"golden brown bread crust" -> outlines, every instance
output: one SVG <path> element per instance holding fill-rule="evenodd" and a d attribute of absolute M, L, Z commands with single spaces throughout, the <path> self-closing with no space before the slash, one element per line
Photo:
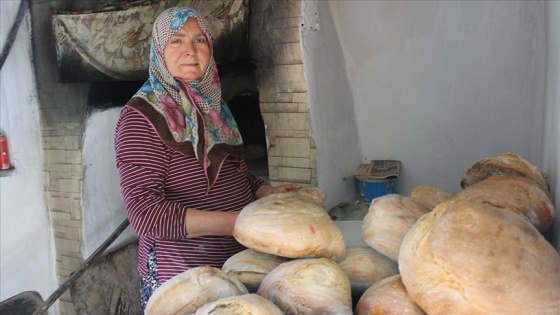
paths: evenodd
<path fill-rule="evenodd" d="M 350 282 L 344 270 L 334 261 L 324 258 L 315 259 L 299 259 L 283 263 L 270 272 L 262 282 L 257 293 L 275 304 L 286 314 L 333 315 L 352 315 L 352 306 Z"/>
<path fill-rule="evenodd" d="M 356 305 L 355 314 L 358 315 L 371 315 L 375 314 L 392 315 L 401 315 L 405 314 L 410 315 L 424 315 L 426 314 L 409 296 L 401 280 L 401 276 L 398 274 L 386 278 L 377 282 L 366 290 Z"/>
<path fill-rule="evenodd" d="M 293 192 L 309 197 L 319 204 L 323 208 L 325 208 L 326 204 L 326 192 L 323 190 L 317 187 L 305 187 L 295 191 Z"/>
<path fill-rule="evenodd" d="M 349 246 L 347 248 L 345 258 L 338 262 L 347 274 L 351 284 L 352 291 L 361 294 L 373 284 L 378 281 L 398 273 L 398 267 L 396 262 L 378 252 L 372 248 L 367 246 Z"/>
<path fill-rule="evenodd" d="M 246 249 L 234 255 L 227 260 L 222 267 L 222 270 L 228 274 L 228 275 L 236 278 L 244 284 L 250 292 L 256 292 L 265 276 L 273 269 L 282 263 L 287 261 L 289 259 L 273 255 L 263 253 L 250 249 Z"/>
<path fill-rule="evenodd" d="M 403 238 L 410 228 L 422 215 L 431 211 L 431 207 L 423 203 L 412 198 L 396 194 L 389 194 L 374 199 L 369 208 L 368 214 L 363 218 L 361 235 L 362 240 L 368 245 L 382 254 L 397 262 L 401 243 Z"/>
<path fill-rule="evenodd" d="M 238 217 L 234 227 L 233 235 L 242 245 L 260 252 L 288 258 L 308 258 L 323 257 L 333 259 L 339 259 L 344 257 L 346 246 L 342 233 L 323 207 L 309 197 L 295 192 L 272 194 L 257 200 L 243 208 Z"/>
<path fill-rule="evenodd" d="M 170 314 L 168 315 L 183 314 L 192 314 L 200 307 L 205 304 L 216 300 L 220 298 L 237 295 L 248 294 L 247 290 L 242 283 L 236 279 L 229 276 L 224 272 L 218 268 L 207 266 L 202 266 L 190 269 L 171 278 L 154 291 L 146 306 L 145 314 L 149 315 Z"/>
<path fill-rule="evenodd" d="M 403 241 L 398 263 L 403 282 L 411 298 L 428 314 L 466 314 L 470 315 L 485 314 L 540 314 L 545 315 L 560 314 L 560 257 L 553 247 L 543 237 L 536 228 L 518 215 L 509 211 L 466 200 L 454 200 L 440 204 L 430 213 L 422 217 L 410 230 Z"/>
<path fill-rule="evenodd" d="M 460 184 L 462 188 L 466 188 L 492 175 L 504 175 L 524 177 L 535 181 L 549 194 L 549 187 L 546 173 L 516 153 L 506 152 L 491 157 L 485 158 L 477 162 L 465 171 Z"/>
<path fill-rule="evenodd" d="M 552 225 L 555 214 L 554 206 L 548 194 L 535 181 L 521 177 L 515 176 L 493 175 L 468 187 L 455 195 L 454 199 L 463 199 L 481 203 L 511 211 L 520 215 L 537 228 L 540 232 L 544 232 Z"/>
<path fill-rule="evenodd" d="M 431 185 L 420 185 L 413 189 L 410 194 L 410 197 L 414 199 L 424 203 L 432 207 L 432 209 L 440 203 L 452 199 L 455 193 L 449 190 L 439 187 Z"/>
<path fill-rule="evenodd" d="M 196 311 L 196 315 L 253 315 L 282 315 L 284 314 L 275 304 L 256 294 L 246 294 L 243 295 L 228 297 L 206 304 Z"/>

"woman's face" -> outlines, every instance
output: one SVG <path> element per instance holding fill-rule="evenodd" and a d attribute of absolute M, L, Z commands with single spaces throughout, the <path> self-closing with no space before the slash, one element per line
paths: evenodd
<path fill-rule="evenodd" d="M 210 57 L 210 51 L 209 44 L 205 35 L 201 29 L 196 18 L 190 17 L 182 28 L 173 35 L 164 47 L 164 57 L 167 69 L 176 78 L 182 79 L 183 81 L 188 82 L 198 79 L 204 74 L 209 63 Z"/>

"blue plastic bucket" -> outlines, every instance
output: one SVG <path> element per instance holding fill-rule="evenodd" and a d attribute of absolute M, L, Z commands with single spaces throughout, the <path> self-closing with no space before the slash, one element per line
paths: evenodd
<path fill-rule="evenodd" d="M 397 189 L 397 178 L 379 179 L 373 179 L 361 178 L 355 177 L 357 186 L 358 194 L 358 201 L 367 204 L 371 203 L 374 198 L 380 197 L 384 195 L 396 193 Z"/>

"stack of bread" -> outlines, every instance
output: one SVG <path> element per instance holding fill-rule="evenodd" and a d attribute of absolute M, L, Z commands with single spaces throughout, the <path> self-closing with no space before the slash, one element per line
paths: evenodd
<path fill-rule="evenodd" d="M 385 314 L 389 315 L 396 314 L 422 315 L 426 313 L 411 299 L 402 282 L 400 274 L 397 274 L 378 281 L 372 285 L 364 292 L 355 309 L 355 314 L 358 315 L 381 314 Z"/>
<path fill-rule="evenodd" d="M 364 217 L 361 234 L 364 242 L 381 253 L 395 261 L 397 261 L 402 240 L 412 225 L 423 215 L 431 211 L 432 207 L 422 202 L 409 197 L 396 194 L 389 194 L 374 199 L 370 205 L 368 214 Z"/>
<path fill-rule="evenodd" d="M 208 303 L 197 309 L 195 315 L 276 315 L 283 315 L 284 313 L 273 303 L 257 294 L 246 294 L 242 295 L 236 295 L 222 298 L 212 302 Z"/>
<path fill-rule="evenodd" d="M 432 209 L 440 203 L 449 200 L 454 197 L 455 193 L 451 191 L 437 186 L 431 185 L 420 185 L 412 190 L 410 194 L 410 198 L 417 200 L 427 205 Z"/>
<path fill-rule="evenodd" d="M 398 259 L 400 275 L 407 292 L 413 301 L 428 314 L 560 314 L 560 256 L 541 234 L 548 229 L 554 217 L 554 208 L 550 199 L 545 173 L 515 153 L 505 153 L 484 159 L 476 163 L 464 173 L 461 183 L 463 190 L 437 205 L 432 211 L 422 217 L 410 228 L 402 242 Z"/>
<path fill-rule="evenodd" d="M 288 261 L 288 259 L 284 257 L 263 253 L 249 248 L 230 257 L 224 264 L 222 268 L 228 275 L 236 278 L 244 284 L 251 293 L 256 293 L 262 281 L 267 274 L 282 263 Z"/>
<path fill-rule="evenodd" d="M 308 189 L 304 188 L 299 190 L 285 193 L 273 194 L 257 200 L 243 208 L 239 215 L 234 227 L 233 235 L 239 242 L 247 247 L 263 253 L 289 258 L 316 258 L 323 257 L 333 259 L 340 259 L 344 257 L 346 247 L 342 233 L 325 210 L 322 196 L 316 188 L 311 195 Z"/>
<path fill-rule="evenodd" d="M 542 235 L 550 227 L 555 215 L 554 207 L 550 199 L 546 174 L 517 154 L 504 153 L 478 161 L 465 172 L 460 182 L 462 190 L 456 193 L 434 185 L 419 185 L 408 196 L 389 194 L 373 200 L 362 223 L 361 236 L 365 246 L 346 246 L 342 233 L 325 209 L 326 194 L 316 187 L 264 197 L 250 204 L 241 211 L 234 229 L 234 237 L 248 249 L 230 258 L 218 272 L 214 269 L 192 269 L 170 280 L 156 291 L 148 303 L 147 315 L 161 309 L 167 313 L 206 314 L 360 314 L 560 314 L 560 256 Z M 173 286 L 180 289 L 183 294 L 164 292 Z M 159 308 L 174 302 L 173 310 Z M 186 280 L 201 287 L 182 284 Z"/>
<path fill-rule="evenodd" d="M 173 277 L 158 288 L 154 292 L 147 303 L 145 311 L 145 315 L 172 314 L 194 314 L 201 307 L 216 300 L 227 297 L 248 294 L 248 292 L 244 285 L 237 279 L 229 276 L 221 270 L 214 267 L 206 266 L 203 266 L 190 269 Z"/>
<path fill-rule="evenodd" d="M 336 261 L 346 258 L 346 245 L 341 231 L 330 217 L 325 209 L 326 194 L 318 188 L 304 188 L 300 190 L 267 196 L 256 201 L 245 207 L 239 215 L 235 225 L 233 235 L 242 244 L 261 255 L 277 256 L 287 260 L 275 266 L 266 273 L 261 272 L 257 294 L 265 297 L 276 304 L 285 314 L 352 314 L 351 283 L 345 270 Z M 254 265 L 259 263 L 248 263 Z"/>

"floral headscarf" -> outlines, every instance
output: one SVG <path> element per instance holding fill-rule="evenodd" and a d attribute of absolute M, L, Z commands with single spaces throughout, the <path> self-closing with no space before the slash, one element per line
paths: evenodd
<path fill-rule="evenodd" d="M 213 54 L 212 40 L 209 25 L 202 15 L 192 9 L 175 7 L 168 9 L 161 13 L 154 23 L 150 53 L 149 78 L 134 96 L 144 99 L 164 117 L 175 141 L 179 143 L 190 142 L 194 149 L 195 156 L 206 169 L 209 165 L 208 154 L 218 144 L 242 146 L 242 139 L 238 127 L 227 105 L 221 98 L 221 85 Z M 187 82 L 174 78 L 166 67 L 164 57 L 164 49 L 166 44 L 175 33 L 182 28 L 188 18 L 196 18 L 206 38 L 210 49 L 210 60 L 207 68 L 202 77 L 191 82 Z"/>

